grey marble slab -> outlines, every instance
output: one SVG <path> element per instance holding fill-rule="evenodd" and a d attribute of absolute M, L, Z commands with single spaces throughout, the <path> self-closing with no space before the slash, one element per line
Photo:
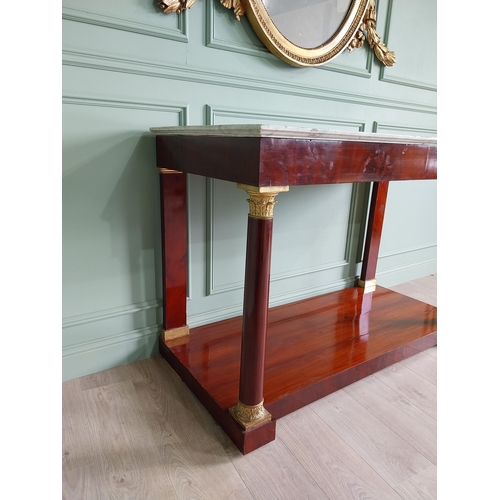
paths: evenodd
<path fill-rule="evenodd" d="M 373 133 L 363 132 L 348 132 L 325 129 L 253 124 L 243 125 L 236 125 L 181 126 L 175 127 L 154 127 L 149 130 L 156 135 L 222 136 L 233 137 L 263 137 L 297 139 L 317 139 L 325 141 L 347 141 L 414 144 L 437 144 L 437 138 Z"/>

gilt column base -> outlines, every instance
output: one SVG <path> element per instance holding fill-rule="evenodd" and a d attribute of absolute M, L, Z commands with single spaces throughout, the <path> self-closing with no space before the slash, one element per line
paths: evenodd
<path fill-rule="evenodd" d="M 229 411 L 232 416 L 245 430 L 249 430 L 261 425 L 271 420 L 272 418 L 271 414 L 263 407 L 263 400 L 258 405 L 245 405 L 238 400 L 238 403 L 233 407 L 229 408 Z"/>

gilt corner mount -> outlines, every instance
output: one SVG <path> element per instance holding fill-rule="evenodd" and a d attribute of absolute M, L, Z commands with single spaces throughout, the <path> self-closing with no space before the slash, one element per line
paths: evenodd
<path fill-rule="evenodd" d="M 308 66 L 318 66 L 329 62 L 346 49 L 350 52 L 362 46 L 366 40 L 377 58 L 386 66 L 392 66 L 395 62 L 395 54 L 386 47 L 376 31 L 376 0 L 225 0 L 219 0 L 223 6 L 233 10 L 238 22 L 246 14 L 255 32 L 270 52 L 283 61 L 293 66 L 303 67 Z M 197 0 L 159 0 L 158 4 L 165 14 L 174 12 L 178 14 L 192 7 Z"/>

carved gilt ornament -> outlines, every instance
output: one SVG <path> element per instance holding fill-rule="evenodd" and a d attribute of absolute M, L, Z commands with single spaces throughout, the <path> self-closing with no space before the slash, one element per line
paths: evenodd
<path fill-rule="evenodd" d="M 245 405 L 238 400 L 236 406 L 229 408 L 229 412 L 233 417 L 245 430 L 249 430 L 271 420 L 272 418 L 271 414 L 264 408 L 262 400 L 259 404 L 253 406 Z"/>
<path fill-rule="evenodd" d="M 247 201 L 249 204 L 249 217 L 260 219 L 272 219 L 274 215 L 273 211 L 274 206 L 277 202 L 275 199 L 279 193 L 289 191 L 289 186 L 281 186 L 259 187 L 241 184 L 237 184 L 237 188 L 245 190 L 250 197 Z"/>
<path fill-rule="evenodd" d="M 223 6 L 233 10 L 238 22 L 245 13 L 255 32 L 270 52 L 283 61 L 293 66 L 319 66 L 330 61 L 346 49 L 350 52 L 362 46 L 366 40 L 377 58 L 386 66 L 392 66 L 395 62 L 395 54 L 386 47 L 376 31 L 376 0 L 219 0 Z M 166 13 L 180 13 L 194 5 L 197 0 L 158 0 L 158 6 Z"/>

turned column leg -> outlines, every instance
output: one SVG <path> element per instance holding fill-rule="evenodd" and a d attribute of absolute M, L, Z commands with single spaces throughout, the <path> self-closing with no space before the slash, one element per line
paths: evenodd
<path fill-rule="evenodd" d="M 372 192 L 364 251 L 361 275 L 357 285 L 364 288 L 366 294 L 374 291 L 376 286 L 376 281 L 375 277 L 381 239 L 384 216 L 389 182 L 386 181 L 382 182 L 373 182 Z"/>
<path fill-rule="evenodd" d="M 159 169 L 160 173 L 162 261 L 163 295 L 163 320 L 162 337 L 165 342 L 188 334 L 186 306 L 187 260 L 187 214 L 186 191 L 186 174 L 168 169 Z"/>
<path fill-rule="evenodd" d="M 288 191 L 288 186 L 261 188 L 237 184 L 239 188 L 244 189 L 250 197 L 249 204 L 243 313 L 239 391 L 238 403 L 228 411 L 242 427 L 247 430 L 267 422 L 272 418 L 263 405 L 263 388 L 269 295 L 271 254 L 273 219 L 273 207 L 276 202 L 275 198 L 279 192 Z"/>

